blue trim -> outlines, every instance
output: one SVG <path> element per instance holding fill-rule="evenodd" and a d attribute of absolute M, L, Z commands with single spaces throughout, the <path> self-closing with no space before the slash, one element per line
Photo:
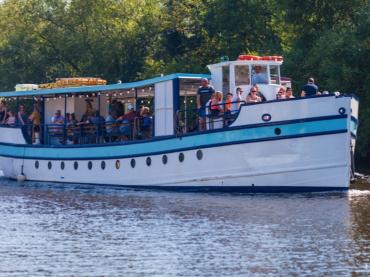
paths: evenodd
<path fill-rule="evenodd" d="M 198 132 L 194 132 L 178 135 L 160 136 L 156 137 L 146 140 L 139 140 L 119 142 L 115 142 L 100 144 L 92 144 L 58 145 L 30 145 L 8 143 L 0 142 L 0 145 L 5 145 L 18 147 L 37 148 L 63 148 L 61 149 L 70 148 L 85 148 L 115 146 L 129 145 L 136 144 L 148 143 L 149 142 L 166 140 L 174 138 L 179 138 L 196 136 L 204 134 L 219 133 L 225 131 L 237 130 L 244 129 L 257 128 L 271 126 L 276 126 L 293 124 L 297 123 L 312 122 L 325 120 L 340 119 L 347 118 L 347 115 L 333 115 L 329 116 L 325 116 L 306 118 L 290 120 L 258 123 L 238 126 L 232 127 L 225 127 L 217 129 Z M 0 125 L 0 127 L 7 128 L 21 128 L 18 126 L 14 126 Z M 47 125 L 51 127 L 51 124 Z"/>
<path fill-rule="evenodd" d="M 179 78 L 194 78 L 198 79 L 205 78 L 210 78 L 211 76 L 207 74 L 201 74 L 179 73 L 176 73 L 168 75 L 159 77 L 157 77 L 145 80 L 128 83 L 116 84 L 109 85 L 87 86 L 78 87 L 70 88 L 65 88 L 47 89 L 27 91 L 16 91 L 4 92 L 0 93 L 1 97 L 19 97 L 30 96 L 51 95 L 58 94 L 81 93 L 89 93 L 102 91 L 117 90 L 126 90 L 134 88 L 147 86 L 152 85 L 156 83 L 163 82 Z"/>
<path fill-rule="evenodd" d="M 94 149 L 88 148 L 65 148 L 62 152 L 59 148 L 47 147 L 49 148 L 17 147 L 3 145 L 0 149 L 0 156 L 13 157 L 28 159 L 61 160 L 94 160 L 124 158 L 137 157 L 151 155 L 155 155 L 185 151 L 202 148 L 210 148 L 229 145 L 277 140 L 344 133 L 347 132 L 347 122 L 345 118 L 280 125 L 281 135 L 275 135 L 275 126 L 265 126 L 257 128 L 247 128 L 222 131 L 215 133 L 199 133 L 195 136 L 188 137 L 172 138 L 156 141 L 147 141 L 139 145 L 135 144 L 95 147 Z"/>

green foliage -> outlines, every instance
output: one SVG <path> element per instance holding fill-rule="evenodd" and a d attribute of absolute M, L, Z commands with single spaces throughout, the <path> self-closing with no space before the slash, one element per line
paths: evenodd
<path fill-rule="evenodd" d="M 353 92 L 360 96 L 360 124 L 358 146 L 359 154 L 370 157 L 370 99 L 367 95 L 370 89 L 370 0 L 310 0 L 304 1 L 280 0 L 125 0 L 6 0 L 0 3 L 0 87 L 4 90 L 12 89 L 16 83 L 39 83 L 51 81 L 58 77 L 77 76 L 99 76 L 113 83 L 118 80 L 129 81 L 175 72 L 207 72 L 206 64 L 218 62 L 221 56 L 229 56 L 231 60 L 244 53 L 254 53 L 264 55 L 284 54 L 283 76 L 293 77 L 295 91 L 298 92 L 309 76 L 315 77 L 321 90 Z"/>

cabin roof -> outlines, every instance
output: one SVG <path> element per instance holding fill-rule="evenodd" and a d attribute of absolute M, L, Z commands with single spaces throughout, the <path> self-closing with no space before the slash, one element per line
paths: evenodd
<path fill-rule="evenodd" d="M 64 94 L 71 94 L 69 93 L 78 94 L 89 93 L 106 91 L 117 90 L 122 90 L 136 88 L 153 85 L 157 83 L 173 80 L 178 78 L 183 79 L 197 79 L 206 78 L 210 79 L 212 75 L 203 74 L 177 73 L 167 75 L 134 82 L 126 83 L 105 85 L 89 86 L 85 86 L 64 88 L 44 89 L 25 91 L 16 91 L 0 92 L 0 97 L 14 97 L 37 96 L 47 95 Z"/>

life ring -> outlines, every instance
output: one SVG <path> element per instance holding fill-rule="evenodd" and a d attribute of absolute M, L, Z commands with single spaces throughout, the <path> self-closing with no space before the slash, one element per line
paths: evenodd
<path fill-rule="evenodd" d="M 260 57 L 255 55 L 239 55 L 238 60 L 260 60 Z"/>

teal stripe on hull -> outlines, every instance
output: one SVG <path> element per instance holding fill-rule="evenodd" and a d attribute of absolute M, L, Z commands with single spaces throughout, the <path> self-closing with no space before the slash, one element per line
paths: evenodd
<path fill-rule="evenodd" d="M 94 159 L 106 159 L 118 157 L 141 156 L 150 154 L 171 152 L 204 147 L 214 147 L 220 145 L 235 144 L 243 142 L 284 138 L 291 137 L 308 136 L 323 133 L 345 132 L 347 128 L 347 118 L 334 119 L 308 122 L 252 128 L 229 130 L 224 129 L 219 132 L 208 133 L 178 138 L 171 138 L 163 140 L 145 142 L 145 143 L 122 145 L 112 145 L 100 147 L 63 148 L 43 147 L 23 147 L 7 145 L 0 145 L 0 156 L 15 157 L 29 159 Z M 275 134 L 276 127 L 282 131 L 280 135 Z"/>

